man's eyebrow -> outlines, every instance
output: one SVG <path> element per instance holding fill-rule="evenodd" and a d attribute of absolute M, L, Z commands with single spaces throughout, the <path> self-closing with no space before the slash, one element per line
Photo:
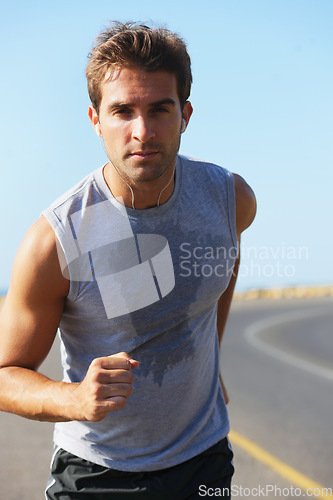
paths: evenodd
<path fill-rule="evenodd" d="M 111 112 L 115 110 L 135 107 L 135 103 L 133 102 L 113 102 L 115 103 L 110 103 L 108 106 L 108 111 Z M 161 99 L 161 100 L 150 103 L 149 104 L 150 107 L 159 107 L 157 106 L 167 105 L 176 106 L 176 102 L 174 99 L 170 98 L 164 98 L 166 99 Z"/>
<path fill-rule="evenodd" d="M 151 107 L 157 107 L 163 105 L 170 105 L 174 106 L 176 105 L 176 101 L 174 99 L 170 98 L 167 98 L 151 103 L 150 104 Z"/>
<path fill-rule="evenodd" d="M 109 112 L 117 109 L 132 107 L 133 105 L 132 103 L 118 102 L 113 102 L 115 103 L 110 103 L 107 107 L 107 108 Z"/>

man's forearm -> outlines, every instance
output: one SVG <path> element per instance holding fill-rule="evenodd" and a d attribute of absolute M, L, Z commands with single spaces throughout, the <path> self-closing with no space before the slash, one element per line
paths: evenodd
<path fill-rule="evenodd" d="M 41 374 L 32 370 L 20 367 L 4 367 L 0 369 L 0 410 L 16 414 L 29 419 L 52 422 L 70 421 L 75 418 L 73 402 L 73 396 L 74 384 L 53 381 Z"/>
<path fill-rule="evenodd" d="M 97 358 L 92 361 L 83 380 L 78 383 L 68 383 L 54 381 L 39 373 L 22 367 L 12 366 L 6 366 L 0 369 L 0 410 L 16 414 L 30 419 L 53 422 L 63 422 L 72 420 L 89 421 L 100 421 L 110 412 L 122 409 L 126 404 L 127 397 L 131 396 L 134 377 L 131 370 L 139 365 L 138 361 L 134 360 L 124 351 L 110 356 Z"/>
<path fill-rule="evenodd" d="M 234 266 L 233 273 L 227 288 L 220 298 L 218 302 L 217 315 L 217 331 L 218 335 L 219 345 L 221 348 L 221 343 L 227 320 L 229 314 L 230 308 L 238 274 L 239 265 L 240 261 L 240 257 L 238 256 Z M 226 404 L 229 402 L 229 397 L 225 386 L 222 379 L 221 372 L 219 375 L 223 393 Z"/>

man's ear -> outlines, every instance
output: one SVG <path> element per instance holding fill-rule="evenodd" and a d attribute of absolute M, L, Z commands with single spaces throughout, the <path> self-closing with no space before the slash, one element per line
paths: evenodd
<path fill-rule="evenodd" d="M 186 128 L 188 124 L 191 116 L 193 112 L 193 109 L 191 104 L 190 101 L 186 101 L 183 108 L 183 111 L 182 115 L 184 120 L 185 118 L 186 126 Z"/>
<path fill-rule="evenodd" d="M 94 129 L 96 133 L 100 138 L 102 134 L 101 131 L 101 130 L 98 114 L 93 105 L 89 105 L 88 111 L 88 115 Z"/>

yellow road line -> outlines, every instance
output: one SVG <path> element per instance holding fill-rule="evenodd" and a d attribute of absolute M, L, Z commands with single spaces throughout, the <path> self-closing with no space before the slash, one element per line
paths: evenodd
<path fill-rule="evenodd" d="M 306 476 L 295 469 L 289 466 L 262 448 L 252 441 L 236 432 L 231 430 L 229 434 L 230 441 L 244 450 L 254 458 L 267 466 L 276 472 L 277 474 L 291 482 L 295 486 L 300 488 L 304 491 L 310 490 L 322 493 L 319 495 L 316 494 L 316 498 L 325 499 L 332 498 L 332 494 L 325 494 L 326 488 Z"/>

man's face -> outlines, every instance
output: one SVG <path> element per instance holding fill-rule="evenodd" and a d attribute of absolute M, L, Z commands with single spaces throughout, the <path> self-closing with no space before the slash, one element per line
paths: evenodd
<path fill-rule="evenodd" d="M 97 133 L 102 136 L 109 159 L 118 170 L 128 178 L 135 182 L 147 182 L 156 180 L 168 170 L 173 168 L 180 143 L 180 131 L 183 118 L 188 122 L 192 111 L 191 103 L 187 102 L 182 112 L 177 91 L 177 83 L 175 75 L 165 71 L 147 72 L 138 68 L 122 68 L 113 72 L 110 79 L 102 83 L 102 96 L 98 118 L 94 108 L 90 107 L 89 114 L 91 120 Z"/>

